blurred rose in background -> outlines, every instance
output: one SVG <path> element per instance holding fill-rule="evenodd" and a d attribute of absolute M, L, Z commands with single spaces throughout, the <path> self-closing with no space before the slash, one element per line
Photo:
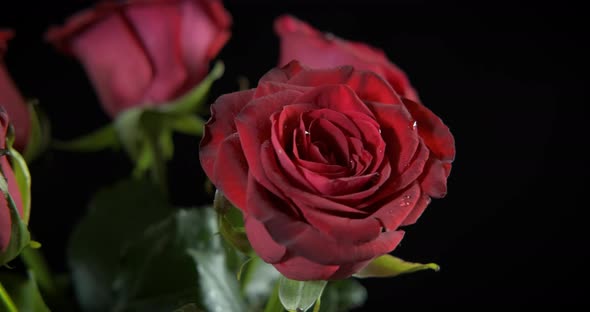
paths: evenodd
<path fill-rule="evenodd" d="M 390 62 L 385 54 L 380 50 L 363 43 L 349 41 L 339 38 L 332 34 L 320 32 L 304 22 L 288 15 L 284 15 L 275 20 L 275 31 L 280 39 L 280 55 L 279 66 L 283 66 L 293 60 L 298 60 L 307 66 L 318 68 L 325 68 L 346 65 L 350 65 L 359 70 L 366 70 L 375 72 L 387 80 L 398 94 L 413 101 L 419 101 L 418 95 L 411 85 L 405 73 L 394 64 Z"/>
<path fill-rule="evenodd" d="M 200 82 L 208 73 L 209 63 L 218 53 L 230 37 L 231 17 L 219 0 L 132 0 L 123 2 L 103 1 L 94 7 L 74 15 L 63 26 L 50 28 L 46 35 L 47 39 L 61 50 L 72 54 L 80 60 L 91 80 L 105 111 L 112 117 L 127 109 L 139 106 L 155 106 L 164 104 L 180 96 Z"/>
<path fill-rule="evenodd" d="M 14 147 L 21 152 L 24 150 L 28 140 L 30 132 L 30 118 L 29 109 L 24 99 L 17 89 L 6 68 L 3 59 L 4 54 L 7 48 L 7 42 L 13 35 L 12 31 L 0 30 L 0 106 L 5 109 L 15 129 L 15 140 Z"/>

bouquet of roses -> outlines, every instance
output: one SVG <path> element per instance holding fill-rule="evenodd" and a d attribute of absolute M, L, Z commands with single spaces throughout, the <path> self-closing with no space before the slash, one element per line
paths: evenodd
<path fill-rule="evenodd" d="M 244 79 L 232 94 L 215 94 L 209 89 L 225 73 L 222 60 L 213 61 L 231 36 L 232 18 L 219 0 L 132 0 L 124 1 L 103 1 L 46 31 L 46 39 L 60 51 L 80 60 L 105 111 L 113 121 L 82 137 L 71 140 L 50 139 L 49 120 L 43 113 L 43 104 L 24 100 L 0 60 L 0 266 L 0 311 L 284 311 L 347 311 L 363 304 L 367 294 L 359 278 L 390 277 L 426 269 L 438 270 L 438 265 L 407 262 L 390 254 L 405 236 L 402 227 L 415 223 L 433 198 L 443 198 L 455 151 L 453 137 L 443 121 L 424 105 L 403 71 L 391 62 L 383 52 L 364 43 L 352 42 L 318 30 L 292 16 L 276 17 L 274 29 L 280 40 L 280 62 L 250 86 Z M 30 193 L 32 175 L 26 166 L 50 148 L 85 153 L 109 149 L 114 153 L 126 153 L 134 169 L 120 174 L 122 180 L 98 190 L 71 234 L 67 251 L 69 274 L 55 275 L 43 259 L 43 237 L 34 238 L 27 225 L 36 203 Z M 170 200 L 171 188 L 166 164 L 175 157 L 175 132 L 194 137 L 200 153 L 194 157 L 207 177 L 195 194 L 208 194 L 212 204 L 202 207 L 175 207 Z M 7 50 L 13 31 L 0 31 L 0 58 Z"/>

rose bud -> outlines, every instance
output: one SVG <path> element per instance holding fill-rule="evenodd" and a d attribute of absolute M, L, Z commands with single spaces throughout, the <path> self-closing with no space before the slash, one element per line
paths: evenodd
<path fill-rule="evenodd" d="M 209 62 L 214 58 L 230 37 L 231 18 L 220 0 L 130 0 L 128 1 L 103 1 L 93 8 L 80 12 L 69 19 L 63 27 L 53 27 L 47 33 L 46 38 L 63 51 L 70 52 L 80 60 L 91 80 L 105 110 L 113 118 L 126 109 L 141 106 L 154 106 L 164 104 L 180 96 L 200 82 L 207 75 Z"/>
<path fill-rule="evenodd" d="M 266 262 L 272 264 L 286 277 L 297 280 L 321 280 L 346 278 L 357 272 L 375 258 L 390 252 L 398 245 L 404 234 L 398 227 L 414 223 L 432 199 L 446 195 L 446 183 L 455 154 L 454 139 L 447 126 L 431 111 L 417 102 L 401 97 L 387 81 L 377 74 L 347 66 L 324 69 L 307 68 L 294 61 L 281 68 L 273 69 L 261 78 L 256 88 L 220 96 L 211 107 L 211 117 L 206 125 L 200 148 L 200 160 L 204 170 L 213 183 L 243 214 L 247 236 L 255 252 Z"/>
<path fill-rule="evenodd" d="M 410 83 L 405 73 L 399 68 L 388 60 L 385 54 L 380 50 L 362 43 L 344 40 L 328 33 L 322 33 L 303 22 L 291 16 L 286 15 L 275 19 L 275 31 L 280 38 L 280 57 L 279 66 L 285 65 L 292 60 L 297 60 L 307 66 L 317 68 L 327 68 L 345 65 L 351 65 L 357 69 L 373 71 L 385 78 L 399 95 L 414 101 L 419 101 L 418 95 Z"/>
<path fill-rule="evenodd" d="M 0 179 L 5 179 L 2 183 L 6 182 L 8 194 L 2 191 L 0 195 L 0 254 L 6 251 L 10 243 L 12 228 L 12 221 L 10 210 L 10 199 L 12 199 L 20 216 L 23 217 L 23 210 L 22 199 L 15 175 L 11 167 L 7 152 L 6 138 L 9 126 L 9 117 L 1 105 L 0 108 Z M 0 49 L 2 46 L 0 43 Z"/>

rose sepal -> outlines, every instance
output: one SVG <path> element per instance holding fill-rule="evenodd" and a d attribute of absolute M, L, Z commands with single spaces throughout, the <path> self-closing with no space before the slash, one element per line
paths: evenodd
<path fill-rule="evenodd" d="M 244 254 L 248 255 L 252 253 L 253 251 L 245 231 L 242 213 L 225 198 L 220 190 L 216 190 L 213 205 L 218 217 L 218 224 L 221 235 L 230 245 Z"/>
<path fill-rule="evenodd" d="M 37 100 L 32 100 L 27 103 L 30 121 L 30 131 L 26 146 L 22 154 L 24 159 L 29 163 L 38 157 L 48 147 L 51 140 L 51 129 L 49 120 L 39 106 Z"/>
<path fill-rule="evenodd" d="M 408 262 L 388 254 L 376 258 L 369 263 L 368 265 L 353 276 L 359 278 L 382 277 L 393 277 L 404 274 L 412 273 L 424 270 L 433 270 L 437 272 L 440 270 L 440 266 L 435 263 L 430 263 L 424 264 L 420 263 Z"/>
<path fill-rule="evenodd" d="M 282 276 L 278 280 L 279 285 L 278 296 L 283 307 L 290 312 L 298 312 L 300 311 L 305 312 L 315 305 L 314 311 L 319 311 L 320 300 L 323 292 L 328 282 L 323 280 L 311 281 L 302 281 L 292 280 Z"/>
<path fill-rule="evenodd" d="M 10 214 L 11 222 L 11 229 L 10 240 L 6 250 L 0 253 L 0 266 L 9 262 L 18 256 L 25 247 L 29 246 L 30 242 L 30 234 L 27 227 L 28 218 L 30 214 L 30 175 L 26 163 L 21 155 L 12 147 L 15 139 L 13 128 L 9 126 L 6 138 L 6 148 L 5 152 L 1 157 L 10 157 L 12 165 L 17 181 L 18 188 L 21 195 L 23 207 L 23 217 L 19 214 L 18 209 L 14 200 L 8 189 L 8 184 L 1 166 L 0 167 L 0 187 L 1 195 L 5 197 Z"/>

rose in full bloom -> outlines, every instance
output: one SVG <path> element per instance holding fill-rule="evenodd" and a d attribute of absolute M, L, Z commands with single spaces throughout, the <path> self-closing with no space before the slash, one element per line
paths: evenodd
<path fill-rule="evenodd" d="M 206 125 L 200 148 L 200 159 L 203 168 L 216 187 L 224 193 L 228 200 L 243 212 L 247 236 L 253 248 L 264 261 L 272 264 L 286 277 L 298 280 L 318 280 L 346 278 L 357 272 L 373 259 L 390 252 L 397 246 L 404 234 L 398 227 L 414 223 L 432 199 L 443 197 L 447 192 L 446 182 L 455 153 L 454 140 L 449 130 L 437 116 L 421 104 L 402 97 L 380 75 L 348 66 L 326 69 L 309 69 L 294 61 L 283 67 L 274 69 L 261 78 L 256 88 L 224 95 L 218 98 L 211 107 L 211 117 Z"/>
<path fill-rule="evenodd" d="M 230 34 L 231 17 L 224 8 L 220 0 L 130 0 L 126 1 L 103 1 L 93 8 L 79 13 L 69 19 L 63 27 L 54 27 L 47 32 L 47 39 L 63 50 L 72 53 L 80 60 L 89 76 L 104 108 L 112 117 L 129 108 L 140 106 L 153 106 L 165 103 L 178 97 L 193 87 L 204 78 L 208 71 L 209 63 L 217 54 L 229 38 Z"/>
<path fill-rule="evenodd" d="M 22 200 L 16 179 L 8 158 L 6 154 L 6 137 L 9 125 L 9 120 L 6 112 L 0 105 L 0 150 L 2 151 L 2 155 L 0 155 L 0 179 L 5 179 L 8 186 L 8 194 L 0 193 L 0 253 L 6 251 L 10 242 L 11 236 L 11 230 L 12 222 L 9 205 L 9 196 L 11 197 L 21 217 L 23 216 L 23 209 Z"/>
<path fill-rule="evenodd" d="M 385 54 L 380 50 L 362 43 L 349 41 L 337 37 L 332 34 L 320 32 L 309 25 L 289 15 L 285 15 L 276 19 L 274 25 L 275 31 L 279 37 L 281 43 L 279 66 L 289 63 L 292 60 L 297 60 L 309 67 L 324 68 L 346 65 L 351 65 L 358 69 L 372 71 L 380 75 L 389 82 L 389 83 L 400 96 L 415 101 L 419 101 L 418 95 L 411 85 L 405 73 L 394 64 L 390 62 Z"/>
<path fill-rule="evenodd" d="M 3 55 L 7 47 L 7 41 L 14 35 L 9 31 L 0 31 L 0 106 L 3 107 L 11 118 L 12 123 L 15 130 L 15 141 L 14 145 L 17 150 L 24 151 L 30 134 L 30 114 L 29 109 L 24 99 L 17 89 L 14 83 L 8 73 L 3 62 Z"/>

